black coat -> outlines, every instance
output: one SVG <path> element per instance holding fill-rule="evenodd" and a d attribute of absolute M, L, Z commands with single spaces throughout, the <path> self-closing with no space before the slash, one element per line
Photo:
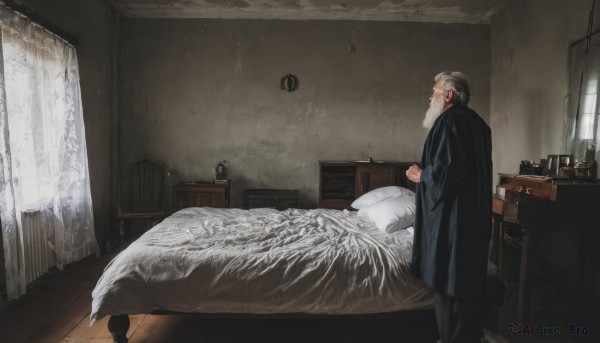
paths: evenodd
<path fill-rule="evenodd" d="M 427 137 L 423 150 L 421 180 L 417 186 L 412 267 L 412 271 L 433 289 L 459 298 L 481 293 L 485 288 L 489 240 L 491 235 L 492 185 L 491 132 L 487 124 L 471 109 L 462 105 L 454 105 L 448 109 L 436 120 Z"/>

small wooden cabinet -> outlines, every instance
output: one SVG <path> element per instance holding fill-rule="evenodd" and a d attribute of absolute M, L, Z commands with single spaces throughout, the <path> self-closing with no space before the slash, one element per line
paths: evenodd
<path fill-rule="evenodd" d="M 223 208 L 230 207 L 230 183 L 192 182 L 182 182 L 172 187 L 173 193 L 173 212 L 189 207 L 208 207 Z"/>
<path fill-rule="evenodd" d="M 355 199 L 371 190 L 381 187 L 395 185 L 404 187 L 415 190 L 415 184 L 407 180 L 405 172 L 414 162 L 369 162 L 347 161 L 320 161 L 319 198 L 319 207 L 323 208 L 342 209 L 351 209 L 350 205 Z"/>

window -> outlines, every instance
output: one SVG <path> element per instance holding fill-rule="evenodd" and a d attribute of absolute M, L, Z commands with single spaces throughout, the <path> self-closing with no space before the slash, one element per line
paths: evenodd
<path fill-rule="evenodd" d="M 79 80 L 78 62 L 75 48 L 61 39 L 0 4 L 0 171 L 0 212 L 4 244 L 6 261 L 6 279 L 8 300 L 24 294 L 26 289 L 25 278 L 31 246 L 23 241 L 24 233 L 35 229 L 41 244 L 49 246 L 56 255 L 55 265 L 60 268 L 66 264 L 79 260 L 99 251 L 94 231 L 85 135 Z M 36 209 L 41 220 L 52 225 L 32 226 L 25 230 L 21 218 L 21 212 Z"/>
<path fill-rule="evenodd" d="M 566 151 L 574 155 L 575 161 L 582 161 L 593 162 L 598 160 L 597 151 L 600 141 L 600 134 L 598 126 L 600 111 L 600 105 L 598 97 L 600 74 L 600 35 L 598 34 L 591 37 L 591 41 L 588 49 L 587 40 L 582 40 L 572 45 L 570 51 L 570 76 L 569 99 L 567 117 Z"/>

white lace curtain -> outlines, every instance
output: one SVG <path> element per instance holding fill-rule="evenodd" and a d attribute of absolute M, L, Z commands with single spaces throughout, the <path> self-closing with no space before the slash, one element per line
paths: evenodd
<path fill-rule="evenodd" d="M 79 81 L 78 63 L 75 48 L 14 12 L 0 5 L 0 204 L 8 300 L 16 298 L 26 292 L 26 264 L 24 260 L 27 248 L 23 241 L 21 213 L 25 211 L 40 211 L 46 223 L 43 235 L 56 257 L 55 265 L 61 268 L 67 264 L 99 252 L 94 230 L 85 135 Z"/>

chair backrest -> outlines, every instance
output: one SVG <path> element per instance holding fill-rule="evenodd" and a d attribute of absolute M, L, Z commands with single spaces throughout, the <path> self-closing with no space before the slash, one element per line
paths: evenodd
<path fill-rule="evenodd" d="M 129 175 L 130 209 L 130 211 L 160 211 L 162 207 L 163 180 L 164 176 L 162 163 L 150 161 L 146 159 L 130 164 Z"/>

